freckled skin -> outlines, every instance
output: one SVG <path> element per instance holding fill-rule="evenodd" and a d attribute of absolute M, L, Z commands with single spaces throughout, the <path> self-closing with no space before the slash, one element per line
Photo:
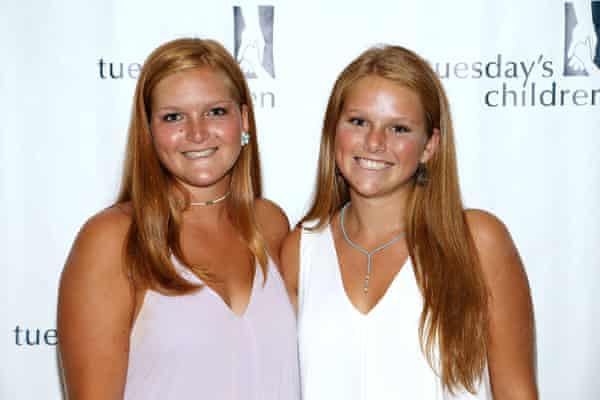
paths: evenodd
<path fill-rule="evenodd" d="M 336 164 L 353 191 L 365 197 L 389 194 L 399 191 L 406 191 L 419 162 L 426 162 L 432 154 L 426 150 L 428 139 L 425 129 L 424 109 L 418 96 L 414 91 L 378 76 L 368 76 L 361 79 L 350 88 L 346 97 L 343 109 L 336 127 L 335 152 Z M 360 158 L 385 162 L 385 168 L 378 170 L 369 169 L 359 162 Z"/>
<path fill-rule="evenodd" d="M 232 96 L 225 77 L 220 73 L 209 68 L 199 68 L 176 73 L 161 80 L 154 89 L 152 95 L 152 105 L 151 128 L 156 152 L 162 164 L 192 193 L 198 188 L 213 186 L 223 186 L 223 190 L 219 189 L 215 192 L 224 192 L 229 185 L 229 173 L 241 151 L 240 137 L 241 131 L 248 129 L 247 114 L 245 107 L 237 105 Z M 184 153 L 203 150 L 216 149 L 215 153 L 209 156 L 195 159 L 187 158 Z"/>

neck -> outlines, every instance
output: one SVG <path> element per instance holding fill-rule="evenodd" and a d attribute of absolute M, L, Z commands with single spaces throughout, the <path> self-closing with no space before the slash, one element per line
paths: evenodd
<path fill-rule="evenodd" d="M 203 224 L 218 224 L 229 218 L 228 207 L 231 198 L 230 191 L 230 186 L 229 179 L 206 188 L 192 187 L 187 187 L 189 194 L 190 204 L 182 215 L 184 220 L 193 221 L 197 221 L 202 220 Z"/>
<path fill-rule="evenodd" d="M 397 195 L 393 195 L 377 198 L 366 198 L 355 194 L 351 192 L 350 198 L 351 204 L 346 211 L 346 230 L 354 237 L 361 238 L 366 242 L 376 242 L 388 239 L 393 236 L 405 231 L 405 223 L 407 199 L 402 196 Z"/>
<path fill-rule="evenodd" d="M 189 206 L 182 214 L 183 220 L 195 225 L 200 224 L 203 226 L 222 226 L 223 222 L 229 221 L 229 213 L 228 209 L 229 199 L 209 206 Z"/>

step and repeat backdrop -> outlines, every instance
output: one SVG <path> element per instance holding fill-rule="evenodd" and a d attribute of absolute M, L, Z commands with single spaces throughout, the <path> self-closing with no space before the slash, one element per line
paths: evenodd
<path fill-rule="evenodd" d="M 1 60 L 0 69 L 0 253 L 2 268 L 0 314 L 0 399 L 62 399 L 57 352 L 56 302 L 59 277 L 73 239 L 84 220 L 116 200 L 134 86 L 145 57 L 159 44 L 177 37 L 190 36 L 217 39 L 234 54 L 248 76 L 256 108 L 266 196 L 281 205 L 295 224 L 306 209 L 314 183 L 321 123 L 330 89 L 342 68 L 367 47 L 381 43 L 403 44 L 425 57 L 437 71 L 449 93 L 457 134 L 460 177 L 466 206 L 491 210 L 507 224 L 521 253 L 530 281 L 535 308 L 539 386 L 543 400 L 599 399 L 600 317 L 598 302 L 600 283 L 600 140 L 600 1 L 453 1 L 284 1 L 246 2 L 191 0 L 149 1 L 70 1 L 4 2 L 0 5 Z"/>

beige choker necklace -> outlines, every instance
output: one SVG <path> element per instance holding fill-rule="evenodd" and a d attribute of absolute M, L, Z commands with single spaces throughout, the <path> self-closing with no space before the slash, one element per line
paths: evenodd
<path fill-rule="evenodd" d="M 192 202 L 191 201 L 190 206 L 207 206 L 215 204 L 220 202 L 226 199 L 231 193 L 231 191 L 228 191 L 222 196 L 216 199 L 200 202 Z"/>

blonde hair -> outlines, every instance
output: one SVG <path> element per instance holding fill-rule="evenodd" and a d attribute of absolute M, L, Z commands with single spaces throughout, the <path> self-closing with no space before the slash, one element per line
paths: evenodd
<path fill-rule="evenodd" d="M 182 210 L 189 206 L 189 195 L 183 188 L 161 164 L 155 151 L 150 131 L 151 101 L 153 90 L 162 79 L 178 72 L 196 68 L 208 67 L 222 73 L 230 87 L 232 96 L 239 106 L 245 105 L 247 109 L 249 134 L 256 139 L 256 128 L 250 90 L 237 63 L 224 47 L 215 41 L 190 38 L 182 38 L 163 44 L 152 52 L 145 62 L 136 86 L 121 187 L 117 203 L 130 202 L 133 208 L 132 223 L 126 240 L 125 259 L 129 274 L 136 286 L 153 289 L 166 294 L 183 294 L 198 289 L 200 285 L 193 284 L 179 275 L 171 259 L 171 252 L 190 269 L 205 281 L 213 279 L 206 270 L 199 266 L 190 265 L 183 254 L 179 239 Z M 228 200 L 228 210 L 236 227 L 247 244 L 253 256 L 260 264 L 266 277 L 267 253 L 265 242 L 259 232 L 254 215 L 254 200 L 261 195 L 261 176 L 257 140 L 252 140 L 242 150 L 231 173 L 231 194 Z"/>
<path fill-rule="evenodd" d="M 474 393 L 486 363 L 486 345 L 488 324 L 487 291 L 474 244 L 466 222 L 459 189 L 453 130 L 448 101 L 440 81 L 427 62 L 410 50 L 397 46 L 385 46 L 368 49 L 347 66 L 337 79 L 329 99 L 323 126 L 316 188 L 311 208 L 301 222 L 318 221 L 313 229 L 322 229 L 345 203 L 350 200 L 348 187 L 342 176 L 336 175 L 334 148 L 336 128 L 349 88 L 359 80 L 370 75 L 382 77 L 417 93 L 424 107 L 427 133 L 431 137 L 434 129 L 440 129 L 440 147 L 426 164 L 428 180 L 427 185 L 418 185 L 415 178 L 407 207 L 406 238 L 411 259 L 424 301 L 419 328 L 422 349 L 431 367 L 440 373 L 443 384 L 449 391 L 462 387 Z M 436 357 L 436 345 L 440 351 Z"/>

